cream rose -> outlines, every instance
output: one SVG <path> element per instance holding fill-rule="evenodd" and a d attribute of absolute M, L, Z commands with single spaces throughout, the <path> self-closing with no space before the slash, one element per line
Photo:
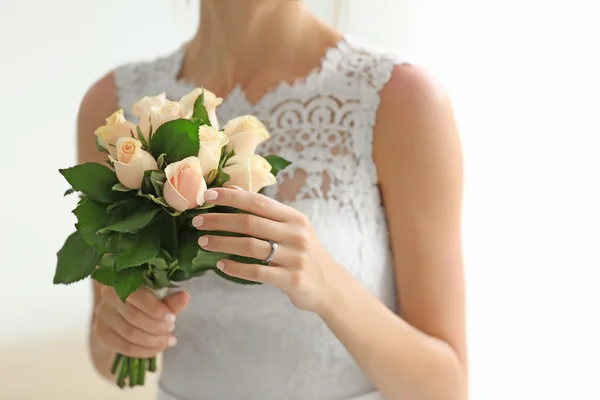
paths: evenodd
<path fill-rule="evenodd" d="M 136 126 L 125 119 L 123 110 L 121 108 L 106 119 L 106 125 L 97 128 L 95 132 L 99 145 L 108 151 L 113 157 L 117 157 L 116 145 L 118 140 L 123 137 L 131 138 L 132 131 L 136 136 Z"/>
<path fill-rule="evenodd" d="M 161 95 L 150 97 L 145 97 L 141 100 L 133 105 L 132 113 L 140 119 L 139 125 L 141 130 L 147 138 L 151 126 L 154 133 L 163 124 L 169 121 L 186 117 L 186 110 L 180 103 L 166 99 L 166 96 L 163 92 Z"/>
<path fill-rule="evenodd" d="M 230 180 L 224 186 L 237 186 L 247 191 L 256 192 L 260 191 L 264 187 L 272 185 L 276 183 L 276 178 L 271 172 L 271 165 L 261 156 L 253 154 L 237 154 L 227 161 L 223 171 L 230 176 Z"/>
<path fill-rule="evenodd" d="M 157 96 L 147 96 L 143 98 L 137 102 L 133 104 L 132 110 L 132 114 L 139 117 L 143 115 L 147 115 L 150 113 L 150 109 L 154 107 L 162 107 L 167 101 L 165 92 Z"/>
<path fill-rule="evenodd" d="M 211 171 L 217 169 L 220 159 L 223 146 L 225 146 L 229 140 L 225 134 L 213 127 L 204 125 L 199 128 L 200 147 L 198 157 L 200 160 L 203 173 L 205 178 L 207 178 Z"/>
<path fill-rule="evenodd" d="M 117 141 L 116 148 L 116 158 L 109 156 L 114 165 L 116 175 L 120 183 L 124 186 L 130 189 L 137 189 L 141 188 L 144 172 L 148 170 L 158 170 L 157 163 L 152 155 L 141 149 L 142 145 L 139 140 L 129 137 L 122 137 Z"/>
<path fill-rule="evenodd" d="M 204 89 L 204 105 L 207 111 L 210 123 L 215 129 L 219 130 L 219 125 L 216 113 L 216 108 L 223 103 L 223 98 L 218 97 L 213 93 L 205 89 L 197 88 L 184 96 L 179 101 L 186 111 L 187 119 L 192 117 L 195 102 Z"/>
<path fill-rule="evenodd" d="M 188 209 L 191 209 L 204 204 L 204 193 L 207 189 L 207 184 L 203 177 L 201 163 L 199 157 L 188 157 L 180 161 L 170 164 L 165 168 L 166 180 L 163 190 L 163 195 L 166 202 L 175 209 L 182 212 Z"/>
<path fill-rule="evenodd" d="M 245 115 L 230 120 L 224 127 L 224 131 L 230 140 L 227 146 L 227 151 L 234 150 L 236 154 L 254 154 L 258 145 L 269 138 L 269 134 L 265 127 L 256 117 L 249 115 Z"/>

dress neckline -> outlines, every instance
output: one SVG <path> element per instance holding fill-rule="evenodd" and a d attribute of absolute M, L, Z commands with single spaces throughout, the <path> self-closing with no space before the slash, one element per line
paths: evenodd
<path fill-rule="evenodd" d="M 304 86 L 313 81 L 327 68 L 328 61 L 337 59 L 340 52 L 350 40 L 347 34 L 343 34 L 341 38 L 333 45 L 326 49 L 318 65 L 316 66 L 305 76 L 296 78 L 293 82 L 283 81 L 264 92 L 256 102 L 250 102 L 247 97 L 246 93 L 239 83 L 234 86 L 223 98 L 223 104 L 232 103 L 247 109 L 255 109 L 270 101 L 270 99 L 279 97 L 280 93 L 289 91 L 295 88 Z M 186 44 L 184 44 L 174 53 L 172 77 L 176 85 L 186 91 L 190 91 L 196 88 L 197 86 L 183 78 L 179 77 L 185 58 L 185 52 Z"/>

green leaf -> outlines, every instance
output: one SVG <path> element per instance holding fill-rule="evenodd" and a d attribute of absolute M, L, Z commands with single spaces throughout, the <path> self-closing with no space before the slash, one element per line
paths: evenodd
<path fill-rule="evenodd" d="M 142 285 L 144 281 L 144 267 L 138 267 L 136 268 L 131 268 L 122 270 L 117 272 L 114 281 L 114 288 L 118 295 L 120 299 L 125 303 L 126 299 Z"/>
<path fill-rule="evenodd" d="M 160 197 L 162 194 L 162 186 L 160 189 L 161 191 L 159 195 L 155 191 L 155 187 L 151 179 L 151 175 L 152 171 L 148 170 L 144 172 L 141 189 L 138 193 L 140 195 L 146 195 L 151 194 L 157 196 L 155 197 Z"/>
<path fill-rule="evenodd" d="M 229 153 L 226 153 L 226 147 L 223 147 L 222 149 L 222 153 L 220 161 L 218 167 L 218 169 L 222 169 L 225 165 L 228 160 L 235 156 L 236 153 L 235 152 L 233 148 Z"/>
<path fill-rule="evenodd" d="M 213 181 L 209 187 L 222 187 L 226 182 L 230 180 L 230 175 L 229 175 L 223 171 L 223 167 L 224 167 L 227 161 L 235 155 L 235 151 L 233 149 L 228 153 L 225 152 L 225 147 L 223 147 L 221 158 Z"/>
<path fill-rule="evenodd" d="M 98 163 L 91 162 L 64 169 L 60 169 L 59 171 L 69 183 L 74 190 L 82 193 L 91 199 L 98 202 L 110 204 L 118 199 L 118 194 L 112 191 L 112 187 L 118 183 L 115 173 L 108 167 Z"/>
<path fill-rule="evenodd" d="M 202 87 L 200 95 L 197 98 L 195 102 L 195 106 L 196 104 L 197 103 L 203 105 L 205 105 L 205 92 L 203 87 Z"/>
<path fill-rule="evenodd" d="M 165 271 L 169 269 L 169 265 L 167 263 L 163 258 L 159 257 L 154 257 L 150 262 L 153 268 L 160 270 Z"/>
<path fill-rule="evenodd" d="M 149 194 L 147 195 L 143 195 L 146 197 L 153 201 L 153 202 L 162 206 L 170 210 L 169 213 L 172 215 L 177 215 L 181 214 L 180 212 L 176 211 L 168 204 L 164 198 L 165 197 L 157 197 L 153 195 Z"/>
<path fill-rule="evenodd" d="M 114 233 L 110 235 L 109 234 L 106 244 L 105 248 L 107 253 L 116 253 L 118 250 L 118 244 L 123 234 L 118 233 Z"/>
<path fill-rule="evenodd" d="M 181 229 L 178 240 L 177 258 L 179 262 L 179 267 L 187 276 L 193 271 L 193 265 L 192 261 L 197 255 L 200 248 L 197 241 L 200 235 L 198 231 L 192 228 Z"/>
<path fill-rule="evenodd" d="M 230 180 L 230 175 L 226 173 L 221 169 L 220 169 L 217 174 L 216 178 L 211 186 L 212 187 L 221 187 L 227 182 Z"/>
<path fill-rule="evenodd" d="M 197 252 L 196 255 L 192 261 L 192 269 L 191 273 L 195 273 L 195 272 L 213 269 L 216 269 L 216 263 L 223 259 L 227 259 L 232 258 L 230 254 L 206 251 L 200 248 Z"/>
<path fill-rule="evenodd" d="M 54 284 L 68 284 L 76 282 L 87 277 L 93 272 L 102 256 L 101 254 L 87 244 L 84 240 L 80 232 L 76 231 L 67 238 L 63 246 L 57 253 L 57 263 L 54 278 L 53 280 Z"/>
<path fill-rule="evenodd" d="M 171 283 L 166 270 L 154 270 L 153 276 L 153 280 L 154 284 L 157 288 L 162 288 L 174 286 Z"/>
<path fill-rule="evenodd" d="M 207 110 L 204 103 L 205 95 L 204 88 L 202 88 L 201 94 L 196 98 L 194 105 L 194 111 L 191 119 L 198 121 L 201 125 L 205 125 L 212 126 L 210 122 Z"/>
<path fill-rule="evenodd" d="M 137 266 L 148 262 L 158 255 L 160 250 L 160 241 L 161 233 L 159 224 L 153 224 L 133 234 L 122 235 L 117 245 L 116 269 L 119 270 Z"/>
<path fill-rule="evenodd" d="M 176 219 L 167 214 L 163 214 L 159 220 L 154 223 L 160 224 L 161 237 L 160 242 L 160 247 L 166 251 L 171 257 L 176 257 L 177 253 L 178 245 L 178 237 Z"/>
<path fill-rule="evenodd" d="M 193 118 L 201 124 L 199 125 L 205 125 L 212 126 L 209 119 L 208 113 L 206 108 L 203 104 L 199 104 L 198 99 L 200 99 L 200 97 L 198 97 L 194 106 L 194 111 Z"/>
<path fill-rule="evenodd" d="M 163 191 L 164 183 L 166 180 L 166 175 L 164 171 L 151 171 L 149 175 L 150 182 L 152 186 L 157 197 L 162 197 L 163 195 Z"/>
<path fill-rule="evenodd" d="M 192 277 L 192 275 L 188 277 L 183 270 L 179 269 L 174 269 L 176 270 L 173 270 L 169 277 L 170 280 L 175 282 L 179 282 L 187 280 Z M 205 272 L 203 271 L 193 276 L 195 276 L 199 276 L 201 275 Z"/>
<path fill-rule="evenodd" d="M 73 211 L 78 220 L 76 227 L 84 240 L 88 245 L 93 247 L 101 253 L 105 252 L 108 239 L 106 236 L 98 235 L 98 231 L 107 226 L 110 222 L 110 217 L 106 210 L 106 205 L 92 200 L 85 197 Z"/>
<path fill-rule="evenodd" d="M 114 287 L 115 284 L 116 272 L 113 268 L 104 267 L 100 267 L 95 269 L 91 275 L 92 278 L 98 282 L 106 286 Z"/>
<path fill-rule="evenodd" d="M 159 127 L 153 137 L 152 149 L 152 155 L 156 158 L 165 153 L 166 155 L 165 159 L 167 163 L 172 163 L 191 156 L 198 156 L 200 144 L 198 132 L 200 124 L 198 121 L 194 121 L 183 119 L 178 119 L 167 122 Z"/>
<path fill-rule="evenodd" d="M 141 130 L 141 129 L 138 125 L 137 127 L 137 138 L 142 144 L 143 149 L 147 151 L 151 150 L 150 149 L 150 145 L 149 142 Z"/>
<path fill-rule="evenodd" d="M 70 188 L 66 190 L 63 196 L 67 196 L 71 194 L 75 193 L 75 190 L 71 188 Z"/>
<path fill-rule="evenodd" d="M 126 233 L 135 233 L 152 222 L 154 218 L 162 209 L 151 204 L 145 206 L 138 209 L 123 220 L 105 227 L 98 231 L 101 235 L 112 231 Z"/>
<path fill-rule="evenodd" d="M 99 268 L 113 268 L 115 264 L 116 259 L 116 255 L 112 254 L 104 254 L 98 263 Z"/>
<path fill-rule="evenodd" d="M 110 214 L 110 223 L 113 224 L 123 221 L 128 218 L 142 208 L 151 206 L 151 203 L 147 201 L 144 197 L 140 197 L 131 195 L 127 198 L 121 201 L 115 203 L 107 207 L 107 210 Z"/>
<path fill-rule="evenodd" d="M 166 154 L 162 153 L 157 159 L 157 165 L 160 170 L 164 170 L 167 165 L 166 160 L 165 162 L 166 156 Z"/>
<path fill-rule="evenodd" d="M 291 164 L 289 161 L 281 157 L 274 155 L 268 155 L 264 157 L 271 166 L 272 167 L 271 172 L 273 175 L 277 176 L 277 174 Z"/>
<path fill-rule="evenodd" d="M 133 189 L 130 189 L 126 187 L 120 183 L 116 183 L 112 188 L 113 191 L 124 192 L 129 192 Z"/>

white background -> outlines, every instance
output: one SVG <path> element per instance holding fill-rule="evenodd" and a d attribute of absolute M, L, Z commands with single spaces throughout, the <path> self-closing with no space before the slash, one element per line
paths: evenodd
<path fill-rule="evenodd" d="M 427 66 L 452 93 L 463 137 L 466 171 L 464 235 L 468 297 L 472 400 L 599 399 L 600 353 L 600 254 L 600 62 L 598 52 L 600 4 L 597 0 L 544 1 L 538 0 L 343 0 L 342 14 L 336 19 L 340 26 L 356 37 Z M 56 169 L 75 164 L 75 122 L 78 105 L 87 88 L 104 73 L 123 62 L 154 57 L 172 50 L 194 33 L 198 7 L 183 0 L 52 0 L 2 0 L 0 7 L 0 107 L 3 173 L 0 194 L 0 215 L 2 262 L 0 269 L 0 397 L 10 399 L 68 399 L 64 387 L 71 386 L 72 397 L 104 393 L 96 381 L 85 358 L 85 340 L 91 301 L 88 282 L 56 288 L 51 284 L 56 252 L 72 229 L 74 200 L 60 197 L 67 186 Z M 27 371 L 32 375 L 62 372 L 50 394 L 41 395 L 26 384 L 16 393 Z M 333 21 L 333 1 L 315 0 L 308 2 L 322 17 Z M 61 351 L 54 369 L 50 360 L 15 359 L 15 353 L 47 357 Z M 67 365 L 80 373 L 80 379 L 64 380 Z"/>

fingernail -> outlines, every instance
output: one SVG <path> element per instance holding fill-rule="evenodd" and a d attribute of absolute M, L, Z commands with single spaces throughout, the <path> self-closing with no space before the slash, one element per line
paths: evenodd
<path fill-rule="evenodd" d="M 173 324 L 169 326 L 168 332 L 170 333 L 174 331 L 175 329 L 175 325 Z"/>
<path fill-rule="evenodd" d="M 202 247 L 207 245 L 209 240 L 206 236 L 203 236 L 199 238 L 198 241 L 199 246 L 203 246 Z"/>
<path fill-rule="evenodd" d="M 177 344 L 177 340 L 176 337 L 171 335 L 168 340 L 168 346 L 171 347 L 175 346 Z"/>
<path fill-rule="evenodd" d="M 218 194 L 215 190 L 209 189 L 204 192 L 204 199 L 207 200 L 213 200 L 217 199 L 218 195 Z"/>
<path fill-rule="evenodd" d="M 204 222 L 204 217 L 200 215 L 195 217 L 194 217 L 192 221 L 193 226 L 197 228 L 202 226 Z"/>
<path fill-rule="evenodd" d="M 216 266 L 219 270 L 223 270 L 225 266 L 224 260 L 223 262 L 222 260 L 217 262 Z"/>
<path fill-rule="evenodd" d="M 244 191 L 244 189 L 240 187 L 235 185 L 232 185 L 227 188 L 238 190 Z"/>
<path fill-rule="evenodd" d="M 173 324 L 175 322 L 176 318 L 177 317 L 173 314 L 167 314 L 164 319 L 167 322 Z"/>

